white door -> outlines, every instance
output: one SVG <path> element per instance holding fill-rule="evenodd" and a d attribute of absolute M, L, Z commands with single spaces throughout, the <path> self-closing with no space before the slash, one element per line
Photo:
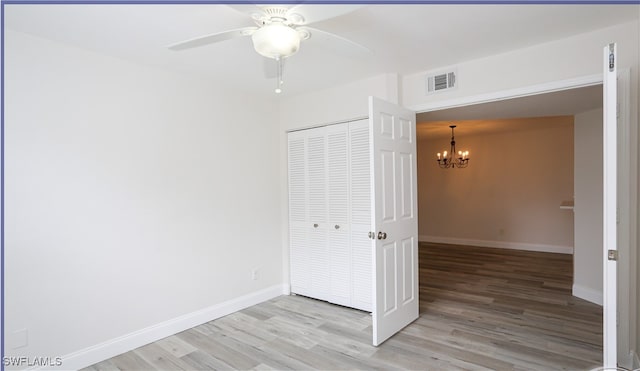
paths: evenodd
<path fill-rule="evenodd" d="M 291 291 L 303 295 L 311 295 L 310 254 L 308 245 L 309 227 L 309 222 L 307 196 L 308 191 L 306 158 L 307 154 L 306 143 L 308 132 L 299 131 L 288 134 L 288 160 L 289 220 L 290 258 L 290 275 Z"/>
<path fill-rule="evenodd" d="M 372 312 L 372 289 L 373 259 L 372 254 L 376 243 L 368 237 L 368 232 L 372 230 L 371 195 L 371 156 L 369 120 L 364 120 L 349 123 L 350 159 L 350 189 L 351 193 L 350 200 L 351 224 L 350 228 L 351 234 L 352 264 L 352 306 L 359 309 Z"/>
<path fill-rule="evenodd" d="M 329 301 L 330 294 L 329 255 L 327 251 L 327 237 L 328 229 L 327 210 L 328 206 L 327 189 L 327 142 L 326 127 L 308 130 L 306 140 L 306 158 L 307 162 L 306 177 L 307 181 L 308 223 L 307 227 L 309 232 L 307 244 L 310 261 L 308 274 L 311 276 L 310 289 L 314 297 L 320 299 Z"/>
<path fill-rule="evenodd" d="M 415 112 L 403 108 L 370 96 L 369 103 L 370 135 L 372 146 L 372 213 L 375 248 L 373 256 L 374 278 L 373 301 L 373 345 L 377 346 L 416 319 L 419 315 L 418 284 L 417 188 L 416 165 L 416 131 Z"/>
<path fill-rule="evenodd" d="M 349 165 L 348 124 L 338 124 L 327 127 L 327 171 L 328 219 L 328 244 L 327 249 L 329 265 L 329 301 L 340 305 L 351 306 L 351 290 L 352 284 L 350 231 L 349 214 Z"/>
<path fill-rule="evenodd" d="M 616 264 L 617 254 L 617 223 L 616 219 L 617 199 L 617 73 L 617 66 L 616 43 L 611 43 L 604 48 L 603 105 L 604 116 L 603 121 L 603 237 L 604 268 L 603 273 L 603 367 L 615 369 L 617 365 L 617 332 L 616 326 L 617 300 L 616 296 L 617 290 L 617 268 Z"/>

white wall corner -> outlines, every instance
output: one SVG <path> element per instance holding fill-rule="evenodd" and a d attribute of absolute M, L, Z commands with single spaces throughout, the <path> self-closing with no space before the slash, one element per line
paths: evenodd
<path fill-rule="evenodd" d="M 573 254 L 573 246 L 550 245 L 503 241 L 478 240 L 435 236 L 419 235 L 419 242 L 426 242 L 447 244 L 460 245 L 483 247 L 498 248 L 531 251 L 569 254 Z"/>
<path fill-rule="evenodd" d="M 62 357 L 62 366 L 66 369 L 81 369 L 110 358 L 183 331 L 249 307 L 269 300 L 289 292 L 289 284 L 279 284 L 193 312 L 169 320 L 104 342 L 66 355 Z M 29 370 L 51 370 L 60 368 L 40 368 L 36 367 Z"/>
<path fill-rule="evenodd" d="M 290 283 L 286 283 L 282 284 L 282 295 L 291 295 L 291 287 Z"/>
<path fill-rule="evenodd" d="M 572 295 L 579 298 L 601 306 L 603 305 L 603 293 L 600 291 L 580 285 L 574 284 L 572 288 Z"/>

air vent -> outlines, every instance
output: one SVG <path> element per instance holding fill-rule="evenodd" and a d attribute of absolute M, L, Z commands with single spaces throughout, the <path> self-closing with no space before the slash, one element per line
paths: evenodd
<path fill-rule="evenodd" d="M 456 74 L 455 70 L 450 72 L 440 73 L 427 76 L 426 80 L 427 84 L 427 94 L 430 94 L 452 89 L 457 87 Z"/>

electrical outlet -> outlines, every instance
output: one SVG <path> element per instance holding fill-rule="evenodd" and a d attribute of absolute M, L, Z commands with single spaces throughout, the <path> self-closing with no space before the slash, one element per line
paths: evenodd
<path fill-rule="evenodd" d="M 252 280 L 258 280 L 258 276 L 259 270 L 257 269 L 253 269 L 251 272 L 251 276 Z"/>

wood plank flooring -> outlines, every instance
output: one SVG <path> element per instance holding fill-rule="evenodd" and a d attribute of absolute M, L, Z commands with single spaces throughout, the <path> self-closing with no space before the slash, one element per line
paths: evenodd
<path fill-rule="evenodd" d="M 283 296 L 188 330 L 88 367 L 86 371 L 109 370 L 143 370 L 316 369 L 328 370 L 347 369 L 478 370 L 588 370 L 601 365 L 602 343 L 601 307 L 571 296 L 572 259 L 569 255 L 423 243 L 420 247 L 420 318 L 377 348 L 371 345 L 371 318 L 368 313 L 298 296 Z"/>

